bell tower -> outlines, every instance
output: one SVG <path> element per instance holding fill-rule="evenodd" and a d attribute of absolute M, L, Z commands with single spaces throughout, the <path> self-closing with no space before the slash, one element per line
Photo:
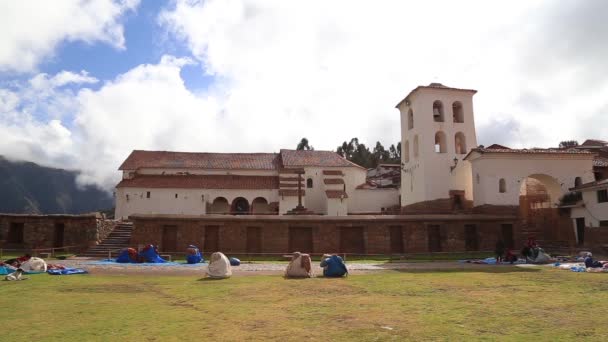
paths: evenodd
<path fill-rule="evenodd" d="M 477 90 L 452 88 L 437 83 L 432 83 L 427 86 L 419 86 L 411 91 L 396 107 L 401 113 L 401 205 L 405 207 L 415 203 L 445 199 L 451 199 L 456 208 L 466 200 L 472 200 L 472 175 L 470 163 L 463 160 L 470 149 L 477 146 L 472 99 Z"/>

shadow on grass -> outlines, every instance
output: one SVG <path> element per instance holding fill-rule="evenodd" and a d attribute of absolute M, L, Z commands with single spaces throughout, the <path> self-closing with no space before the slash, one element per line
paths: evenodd
<path fill-rule="evenodd" d="M 538 268 L 524 267 L 491 267 L 469 268 L 442 268 L 432 268 L 418 269 L 414 268 L 408 269 L 390 269 L 390 270 L 403 273 L 470 273 L 498 273 L 496 274 L 505 273 L 532 273 L 542 271 Z"/>
<path fill-rule="evenodd" d="M 197 281 L 201 281 L 205 282 L 210 281 L 218 281 L 230 279 L 229 277 L 227 278 L 218 278 L 206 277 L 202 277 L 204 278 L 197 279 Z"/>

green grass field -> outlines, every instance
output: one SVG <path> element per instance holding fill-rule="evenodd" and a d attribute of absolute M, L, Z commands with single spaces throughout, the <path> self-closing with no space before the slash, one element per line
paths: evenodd
<path fill-rule="evenodd" d="M 198 277 L 170 276 L 119 276 L 83 275 L 65 276 L 33 275 L 24 282 L 0 282 L 2 308 L 0 318 L 3 323 L 3 341 L 56 340 L 60 341 L 119 340 L 148 340 L 152 341 L 183 340 L 226 341 L 260 340 L 303 341 L 307 340 L 334 341 L 363 340 L 367 341 L 440 340 L 517 340 L 540 341 L 605 340 L 608 335 L 607 313 L 608 293 L 608 275 L 582 273 L 538 268 L 484 267 L 478 270 L 414 271 L 393 271 L 351 276 L 344 279 L 311 279 L 287 280 L 279 276 L 242 276 L 224 280 L 202 280 Z"/>

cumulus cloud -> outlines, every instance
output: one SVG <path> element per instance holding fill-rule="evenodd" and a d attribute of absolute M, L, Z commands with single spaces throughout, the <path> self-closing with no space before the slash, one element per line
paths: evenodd
<path fill-rule="evenodd" d="M 342 141 L 355 136 L 372 146 L 378 139 L 386 145 L 399 141 L 399 113 L 393 106 L 417 85 L 438 81 L 450 86 L 479 89 L 474 101 L 479 144 L 498 143 L 514 147 L 553 146 L 566 139 L 602 138 L 601 124 L 608 104 L 608 81 L 597 76 L 592 83 L 593 70 L 603 70 L 608 53 L 596 42 L 607 36 L 596 14 L 607 6 L 595 1 L 559 3 L 544 1 L 509 2 L 469 1 L 463 4 L 450 1 L 428 1 L 415 5 L 401 1 L 383 1 L 370 7 L 368 2 L 344 1 L 311 1 L 297 8 L 285 1 L 208 0 L 200 1 L 176 1 L 158 15 L 158 23 L 192 52 L 188 58 L 165 56 L 156 64 L 141 64 L 110 80 L 98 80 L 84 71 L 34 75 L 28 81 L 0 89 L 0 135 L 0 154 L 81 170 L 80 181 L 111 189 L 120 176 L 116 169 L 132 149 L 267 152 L 294 147 L 303 135 L 318 149 L 334 149 Z M 204 73 L 213 76 L 214 83 L 203 92 L 194 93 L 186 87 L 180 74 L 184 65 L 200 64 Z M 577 33 L 564 34 L 560 20 L 576 26 Z M 124 46 L 124 42 L 108 32 L 115 47 Z M 588 64 L 580 51 L 587 48 L 593 53 Z M 551 51 L 551 44 L 559 44 L 561 35 L 569 42 Z M 597 36 L 581 38 L 585 31 Z"/>
<path fill-rule="evenodd" d="M 63 41 L 83 41 L 88 43 L 101 42 L 109 44 L 119 49 L 125 48 L 125 40 L 123 34 L 123 27 L 120 20 L 124 13 L 137 7 L 139 0 L 89 0 L 67 1 L 43 1 L 21 0 L 19 1 L 6 1 L 0 2 L 0 30 L 2 34 L 2 42 L 0 46 L 0 71 L 6 71 L 27 72 L 35 69 L 42 59 L 51 56 L 56 46 Z"/>

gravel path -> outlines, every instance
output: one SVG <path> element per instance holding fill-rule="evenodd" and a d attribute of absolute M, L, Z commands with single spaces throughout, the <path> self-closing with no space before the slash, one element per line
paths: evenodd
<path fill-rule="evenodd" d="M 95 264 L 95 260 L 91 259 L 73 259 L 69 260 L 49 260 L 50 263 L 55 263 L 64 265 L 70 267 L 82 268 L 88 270 L 91 274 L 142 275 L 205 275 L 207 268 L 207 264 L 187 265 L 168 265 L 156 266 L 129 264 Z M 452 261 L 450 262 L 383 263 L 374 264 L 364 263 L 347 263 L 350 274 L 362 274 L 381 271 L 392 270 L 414 271 L 433 270 L 456 270 L 460 269 L 465 270 L 471 270 L 475 269 L 479 270 L 497 267 L 513 267 L 515 266 L 503 265 L 496 266 L 462 263 Z M 254 263 L 250 264 L 244 263 L 239 266 L 232 268 L 234 276 L 259 275 L 282 275 L 287 265 L 284 263 Z M 312 265 L 316 275 L 322 274 L 322 269 L 317 265 Z"/>

